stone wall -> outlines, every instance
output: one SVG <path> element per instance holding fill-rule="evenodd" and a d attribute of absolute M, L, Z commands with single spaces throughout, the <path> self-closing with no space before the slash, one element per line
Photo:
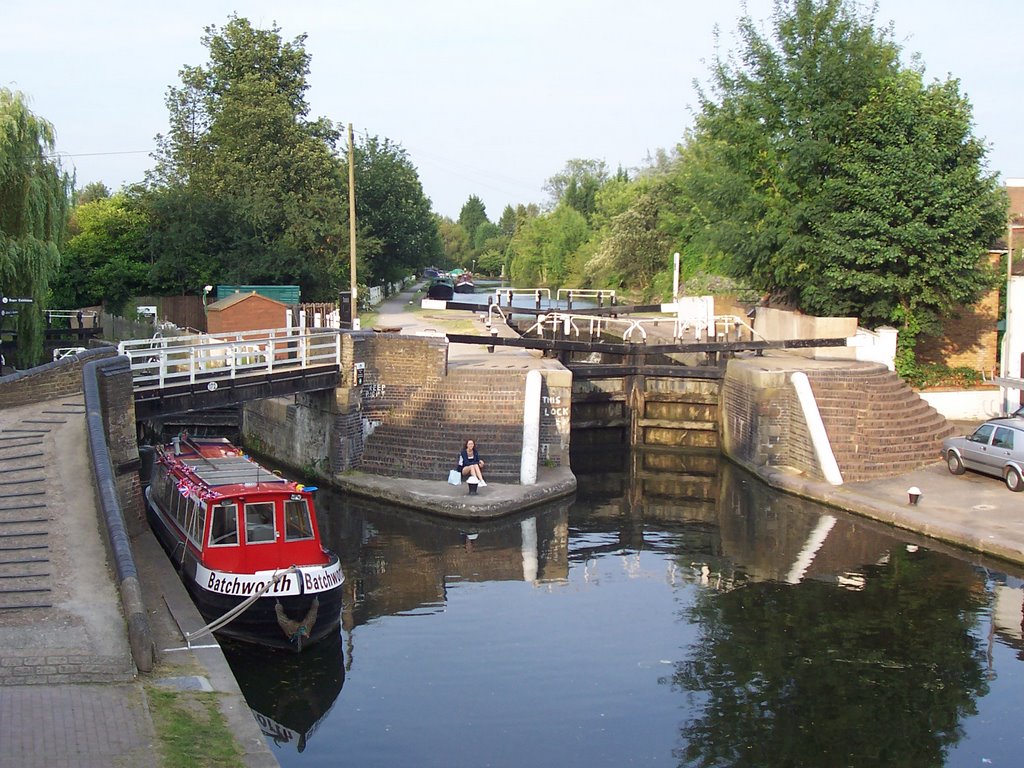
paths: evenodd
<path fill-rule="evenodd" d="M 764 370 L 756 366 L 744 366 L 742 360 L 732 360 L 729 364 L 722 391 L 721 422 L 722 450 L 727 456 L 748 467 L 791 467 L 819 480 L 824 477 L 814 453 L 809 431 L 803 417 L 787 370 Z"/>
<path fill-rule="evenodd" d="M 82 391 L 82 370 L 85 363 L 98 358 L 115 356 L 117 352 L 115 347 L 104 346 L 88 350 L 71 357 L 0 377 L 0 409 L 29 404 L 69 395 L 80 395 Z"/>

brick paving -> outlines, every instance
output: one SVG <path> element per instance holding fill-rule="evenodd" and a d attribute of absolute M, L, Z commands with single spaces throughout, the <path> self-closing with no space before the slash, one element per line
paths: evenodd
<path fill-rule="evenodd" d="M 119 594 L 102 535 L 88 446 L 84 400 L 79 393 L 28 405 L 0 408 L 0 768 L 95 768 L 160 766 L 145 685 L 162 683 L 162 678 L 139 679 L 131 655 Z M 203 623 L 159 545 L 148 531 L 133 542 L 162 676 L 200 672 L 205 689 L 213 689 L 242 754 L 242 762 L 251 768 L 271 768 L 278 763 L 267 747 L 216 644 L 187 652 L 165 652 L 182 645 L 181 625 L 192 632 Z"/>
<path fill-rule="evenodd" d="M 92 684 L 52 686 L 36 685 L 5 687 L 0 692 L 0 768 L 92 768 L 131 767 L 146 768 L 159 764 L 155 754 L 153 731 L 141 684 L 132 683 L 111 685 Z"/>
<path fill-rule="evenodd" d="M 130 653 L 119 599 L 100 532 L 87 447 L 85 405 L 80 395 L 61 397 L 36 404 L 0 410 L 0 767 L 41 768 L 131 766 L 155 766 L 152 725 Z"/>

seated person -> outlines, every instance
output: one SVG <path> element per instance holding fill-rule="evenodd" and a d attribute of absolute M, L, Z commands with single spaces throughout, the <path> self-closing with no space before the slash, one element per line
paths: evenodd
<path fill-rule="evenodd" d="M 465 443 L 464 447 L 460 453 L 457 466 L 460 470 L 463 477 L 467 478 L 471 476 L 476 478 L 480 486 L 487 486 L 483 478 L 482 471 L 485 463 L 477 451 L 475 441 L 469 438 Z"/>

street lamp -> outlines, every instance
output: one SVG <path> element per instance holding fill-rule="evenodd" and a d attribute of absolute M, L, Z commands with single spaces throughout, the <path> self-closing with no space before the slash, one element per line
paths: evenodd
<path fill-rule="evenodd" d="M 203 289 L 203 299 L 204 315 L 207 314 L 207 298 L 209 294 L 213 289 L 213 285 L 205 285 Z"/>

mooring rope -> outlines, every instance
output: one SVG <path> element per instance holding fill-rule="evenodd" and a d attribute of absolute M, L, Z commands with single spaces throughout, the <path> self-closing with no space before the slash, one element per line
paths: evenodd
<path fill-rule="evenodd" d="M 298 568 L 295 564 L 282 571 L 275 572 L 274 576 L 258 591 L 231 609 L 221 616 L 195 632 L 185 634 L 186 645 L 190 648 L 193 640 L 202 636 L 216 631 L 233 620 L 267 592 L 271 587 L 275 585 L 286 575 L 297 572 Z"/>

